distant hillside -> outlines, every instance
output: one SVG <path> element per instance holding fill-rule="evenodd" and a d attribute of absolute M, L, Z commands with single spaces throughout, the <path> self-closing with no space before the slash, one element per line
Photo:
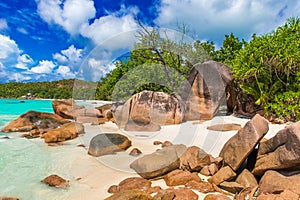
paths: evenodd
<path fill-rule="evenodd" d="M 0 84 L 0 98 L 20 98 L 27 95 L 29 93 L 36 98 L 59 99 L 75 98 L 76 99 L 95 99 L 95 87 L 97 83 L 84 81 L 75 79 L 70 79 L 68 80 L 62 80 L 50 82 L 30 82 L 28 83 L 12 82 L 4 84 Z M 76 88 L 74 91 L 74 85 Z"/>

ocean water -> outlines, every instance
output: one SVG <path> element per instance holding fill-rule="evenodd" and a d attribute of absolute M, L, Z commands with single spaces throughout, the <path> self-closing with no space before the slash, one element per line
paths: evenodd
<path fill-rule="evenodd" d="M 41 191 L 45 191 L 47 187 L 39 181 L 49 175 L 48 172 L 51 165 L 51 152 L 48 151 L 36 142 L 23 138 L 19 137 L 19 133 L 4 133 L 0 132 L 0 196 L 16 196 L 23 200 L 46 199 L 41 197 Z M 22 101 L 14 99 L 0 99 L 0 130 L 12 120 L 17 118 L 19 115 L 31 110 L 46 112 L 53 112 L 50 100 L 26 100 Z M 2 138 L 6 136 L 11 139 Z"/>

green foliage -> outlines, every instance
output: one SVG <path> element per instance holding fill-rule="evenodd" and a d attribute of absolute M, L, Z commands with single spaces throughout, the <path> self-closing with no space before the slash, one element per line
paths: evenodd
<path fill-rule="evenodd" d="M 296 92 L 290 91 L 282 93 L 280 93 L 276 94 L 274 100 L 266 106 L 268 107 L 269 112 L 275 113 L 279 118 L 284 120 L 291 121 L 299 121 L 300 119 L 300 91 Z"/>
<path fill-rule="evenodd" d="M 298 100 L 293 95 L 298 94 L 299 89 L 300 53 L 300 18 L 290 18 L 285 24 L 274 31 L 268 34 L 260 36 L 253 35 L 253 39 L 248 43 L 245 44 L 244 48 L 240 50 L 231 63 L 235 79 L 241 87 L 243 91 L 251 95 L 256 99 L 256 103 L 263 106 L 266 111 L 271 111 L 276 112 L 279 116 L 286 115 L 282 113 L 294 112 L 294 107 L 290 105 L 284 105 L 283 102 L 291 102 L 294 106 L 292 99 Z M 283 108 L 279 108 L 279 103 Z M 275 110 L 278 106 L 279 110 Z M 282 110 L 285 106 L 285 111 Z"/>
<path fill-rule="evenodd" d="M 246 43 L 246 42 L 243 38 L 241 42 L 237 36 L 236 38 L 232 32 L 230 35 L 225 35 L 225 40 L 224 38 L 223 44 L 219 50 L 215 51 L 212 55 L 213 59 L 216 61 L 226 64 L 230 64 L 232 60 L 234 60 L 237 54 L 243 47 Z"/>

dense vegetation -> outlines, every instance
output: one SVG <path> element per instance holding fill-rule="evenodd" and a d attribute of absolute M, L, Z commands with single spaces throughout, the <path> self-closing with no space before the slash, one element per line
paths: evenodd
<path fill-rule="evenodd" d="M 234 75 L 236 88 L 244 93 L 250 95 L 249 99 L 254 100 L 254 103 L 263 107 L 266 112 L 266 115 L 273 114 L 282 119 L 294 121 L 300 119 L 300 18 L 290 18 L 284 25 L 269 33 L 264 35 L 256 36 L 254 33 L 251 41 L 247 42 L 245 40 L 235 37 L 233 33 L 226 35 L 222 45 L 219 50 L 215 50 L 214 42 L 203 42 L 197 41 L 192 44 L 187 44 L 182 41 L 175 43 L 171 41 L 167 38 L 163 38 L 156 29 L 148 30 L 144 29 L 139 35 L 138 41 L 131 53 L 128 59 L 123 60 L 116 63 L 116 69 L 110 73 L 101 81 L 101 85 L 98 89 L 96 95 L 102 99 L 116 99 L 118 97 L 126 99 L 131 95 L 144 89 L 168 92 L 174 92 L 181 81 L 185 78 L 193 64 L 211 59 L 224 63 L 232 68 Z M 170 68 L 177 72 L 172 74 L 168 69 Z M 154 83 L 148 81 L 152 79 Z M 170 80 L 176 80 L 171 83 Z"/>
<path fill-rule="evenodd" d="M 49 82 L 30 82 L 28 83 L 12 82 L 5 84 L 0 84 L 0 98 L 19 98 L 25 96 L 29 93 L 31 93 L 33 97 L 37 98 L 58 99 L 63 99 L 72 98 L 74 93 L 74 98 L 87 99 L 94 99 L 94 94 L 92 85 L 96 83 L 87 82 L 73 79 L 64 80 Z M 74 85 L 76 85 L 78 89 L 74 89 Z"/>
<path fill-rule="evenodd" d="M 285 24 L 268 34 L 257 37 L 258 36 L 253 35 L 253 39 L 248 43 L 238 52 L 233 60 L 228 63 L 233 68 L 234 77 L 245 93 L 252 95 L 255 99 L 257 105 L 262 105 L 267 113 L 275 113 L 280 118 L 293 121 L 300 120 L 300 35 L 300 18 L 290 18 Z"/>

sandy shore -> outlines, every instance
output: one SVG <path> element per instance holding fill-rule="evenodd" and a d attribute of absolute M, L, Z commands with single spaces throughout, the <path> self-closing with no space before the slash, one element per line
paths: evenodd
<path fill-rule="evenodd" d="M 195 145 L 200 147 L 209 153 L 216 157 L 227 140 L 236 133 L 236 131 L 220 132 L 207 130 L 206 127 L 214 124 L 229 123 L 234 123 L 243 125 L 249 120 L 232 116 L 221 116 L 205 122 L 201 124 L 193 122 L 189 122 L 178 125 L 164 126 L 160 132 L 152 133 L 126 133 L 118 128 L 114 123 L 107 123 L 95 126 L 89 124 L 85 124 L 85 134 L 71 141 L 67 141 L 66 145 L 55 147 L 49 147 L 41 143 L 42 148 L 46 148 L 52 152 L 52 172 L 48 173 L 56 173 L 70 180 L 71 186 L 67 191 L 60 193 L 58 199 L 67 199 L 78 200 L 87 199 L 91 200 L 102 199 L 111 195 L 106 191 L 110 186 L 118 183 L 128 177 L 139 176 L 134 171 L 129 168 L 129 164 L 136 158 L 128 155 L 132 148 L 139 148 L 145 154 L 151 153 L 161 147 L 153 145 L 153 141 L 164 141 L 168 140 L 175 144 L 184 144 L 188 146 Z M 125 152 L 119 153 L 115 155 L 110 155 L 97 158 L 91 156 L 87 154 L 87 149 L 91 138 L 100 133 L 119 133 L 127 135 L 132 142 L 132 146 Z M 270 138 L 286 125 L 276 125 L 270 124 L 266 138 Z M 153 181 L 153 186 L 157 185 L 167 188 L 163 180 Z M 199 199 L 203 199 L 205 195 L 197 192 Z M 76 146 L 79 144 L 85 144 L 85 148 Z M 43 196 L 50 192 L 45 190 L 41 196 Z"/>

